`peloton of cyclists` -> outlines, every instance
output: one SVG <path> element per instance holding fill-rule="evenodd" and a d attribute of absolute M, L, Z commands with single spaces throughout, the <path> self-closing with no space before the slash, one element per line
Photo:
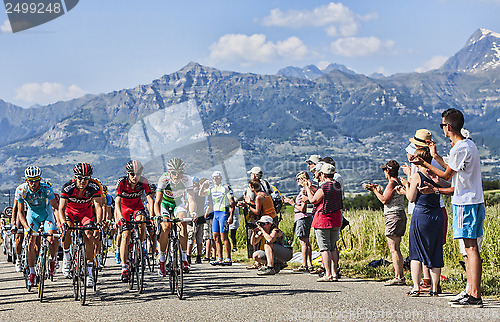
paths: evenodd
<path fill-rule="evenodd" d="M 129 281 L 129 267 L 127 263 L 128 259 L 128 247 L 131 236 L 131 231 L 134 227 L 130 222 L 132 218 L 137 221 L 143 221 L 147 220 L 147 214 L 141 197 L 145 194 L 148 201 L 149 213 L 152 213 L 152 206 L 154 203 L 153 194 L 146 178 L 142 177 L 143 166 L 138 160 L 131 160 L 126 165 L 126 169 L 127 175 L 119 179 L 117 185 L 117 193 L 115 201 L 115 207 L 119 220 L 119 224 L 122 236 L 121 235 L 120 253 L 122 270 L 121 279 L 124 283 Z M 142 223 L 139 227 L 139 235 L 142 242 L 144 242 L 146 235 L 146 225 Z"/>
<path fill-rule="evenodd" d="M 25 180 L 26 182 L 17 187 L 15 197 L 17 201 L 17 213 L 20 221 L 24 227 L 25 235 L 34 232 L 38 232 L 40 225 L 44 223 L 44 232 L 53 234 L 57 233 L 56 219 L 54 219 L 52 207 L 57 208 L 57 202 L 52 189 L 47 183 L 41 183 L 41 169 L 35 166 L 31 166 L 25 169 Z M 28 263 L 30 272 L 28 285 L 33 286 L 35 281 L 35 260 L 36 254 L 35 245 L 39 242 L 39 238 L 31 238 L 27 249 Z M 54 275 L 56 265 L 58 245 L 58 237 L 49 236 L 48 240 L 50 244 L 49 249 L 50 254 L 49 265 L 49 275 Z M 25 207 L 27 208 L 25 217 Z"/>

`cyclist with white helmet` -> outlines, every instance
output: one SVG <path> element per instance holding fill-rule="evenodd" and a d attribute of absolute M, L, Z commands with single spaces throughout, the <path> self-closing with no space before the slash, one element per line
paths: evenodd
<path fill-rule="evenodd" d="M 84 227 L 94 227 L 94 222 L 92 205 L 94 205 L 96 213 L 96 219 L 99 223 L 102 217 L 102 208 L 100 204 L 102 197 L 102 189 L 99 183 L 91 179 L 93 173 L 93 169 L 91 165 L 87 163 L 77 163 L 73 170 L 75 178 L 67 182 L 62 188 L 59 209 L 60 222 L 64 223 L 64 228 L 71 227 L 77 222 Z M 95 247 L 96 242 L 93 231 L 87 230 L 84 235 L 88 271 L 87 282 L 87 286 L 92 287 L 94 283 L 92 272 Z M 63 270 L 64 276 L 68 277 L 70 272 L 71 265 L 70 246 L 71 244 L 70 231 L 66 229 L 66 234 L 63 245 Z"/>
<path fill-rule="evenodd" d="M 25 180 L 27 181 L 16 189 L 16 199 L 18 203 L 17 209 L 19 218 L 25 229 L 25 234 L 32 232 L 37 232 L 41 224 L 44 223 L 44 231 L 53 234 L 57 233 L 57 229 L 56 222 L 54 218 L 52 208 L 57 206 L 53 190 L 48 184 L 41 182 L 41 169 L 35 166 L 31 166 L 25 169 Z M 39 238 L 31 238 L 28 247 L 27 256 L 28 254 L 28 264 L 30 271 L 29 280 L 28 282 L 30 286 L 34 286 L 35 276 L 35 263 L 36 253 L 35 246 Z M 48 239 L 50 244 L 49 249 L 50 253 L 49 266 L 49 274 L 53 275 L 55 271 L 57 256 L 58 244 L 58 238 L 51 236 Z M 25 218 L 24 214 L 25 207 L 27 207 Z"/>
<path fill-rule="evenodd" d="M 194 195 L 192 178 L 184 173 L 185 164 L 180 158 L 173 158 L 167 164 L 167 172 L 161 176 L 158 182 L 156 196 L 154 206 L 155 215 L 159 217 L 176 217 L 181 218 L 187 215 L 188 210 L 186 204 L 188 205 L 190 217 L 196 218 L 196 204 Z M 171 227 L 171 224 L 167 222 L 161 222 L 161 232 L 159 240 L 160 247 L 159 266 L 158 274 L 162 277 L 166 277 L 165 264 L 165 254 L 168 243 L 168 238 Z M 185 272 L 189 270 L 190 266 L 187 260 L 187 226 L 186 222 L 179 223 L 180 231 L 180 242 L 182 250 L 182 258 Z"/>
<path fill-rule="evenodd" d="M 142 176 L 143 166 L 138 160 L 130 160 L 126 165 L 126 169 L 127 175 L 119 179 L 117 185 L 117 195 L 115 201 L 115 206 L 122 236 L 121 235 L 120 253 L 122 270 L 121 279 L 124 283 L 129 281 L 129 267 L 127 263 L 128 256 L 128 247 L 131 236 L 131 231 L 134 226 L 130 222 L 132 218 L 137 221 L 146 221 L 147 214 L 141 198 L 145 194 L 148 201 L 148 207 L 151 214 L 152 212 L 152 206 L 154 202 L 148 181 Z M 144 241 L 146 236 L 146 225 L 142 223 L 139 227 L 139 234 L 141 241 Z"/>

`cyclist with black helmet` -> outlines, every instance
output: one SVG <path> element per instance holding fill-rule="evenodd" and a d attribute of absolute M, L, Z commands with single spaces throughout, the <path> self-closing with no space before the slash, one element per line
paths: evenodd
<path fill-rule="evenodd" d="M 192 178 L 184 173 L 185 164 L 180 158 L 173 158 L 167 164 L 168 172 L 161 176 L 158 182 L 156 196 L 154 206 L 155 215 L 159 217 L 177 217 L 179 218 L 188 217 L 187 203 L 189 210 L 189 216 L 196 218 L 196 204 L 194 195 Z M 160 247 L 159 266 L 159 276 L 166 277 L 165 264 L 165 256 L 171 224 L 167 222 L 161 222 L 161 232 L 159 240 Z M 180 240 L 182 251 L 182 258 L 185 272 L 189 270 L 190 266 L 187 260 L 187 226 L 186 222 L 179 223 L 180 231 Z"/>
<path fill-rule="evenodd" d="M 16 199 L 18 203 L 17 208 L 19 219 L 25 229 L 25 234 L 32 232 L 37 232 L 41 224 L 44 223 L 44 231 L 48 233 L 57 233 L 57 229 L 56 222 L 54 218 L 52 208 L 57 206 L 53 190 L 48 184 L 41 182 L 41 169 L 35 166 L 31 166 L 25 169 L 25 183 L 19 186 L 16 190 Z M 27 255 L 30 272 L 28 284 L 33 287 L 35 279 L 35 267 L 36 252 L 35 247 L 38 238 L 31 238 L 28 247 Z M 53 275 L 55 271 L 57 256 L 58 244 L 58 238 L 51 236 L 48 239 L 50 244 L 49 249 L 50 253 L 49 266 L 49 274 Z M 27 208 L 26 213 L 24 217 L 25 207 Z"/>
<path fill-rule="evenodd" d="M 133 217 L 135 221 L 146 221 L 147 215 L 141 197 L 145 194 L 148 201 L 148 205 L 150 213 L 153 211 L 151 206 L 154 202 L 148 181 L 142 176 L 143 166 L 138 160 L 130 160 L 126 165 L 126 169 L 127 175 L 119 179 L 117 185 L 117 195 L 115 201 L 115 208 L 117 212 L 117 218 L 119 218 L 119 224 L 122 235 L 121 237 L 120 252 L 122 271 L 121 276 L 122 282 L 128 282 L 129 276 L 129 267 L 127 263 L 128 246 L 131 236 L 130 230 L 134 227 L 129 223 Z M 139 226 L 139 235 L 142 242 L 146 237 L 146 227 L 144 223 Z"/>
<path fill-rule="evenodd" d="M 73 170 L 75 178 L 67 182 L 62 188 L 59 209 L 60 222 L 64 223 L 65 228 L 73 226 L 75 222 L 79 222 L 81 226 L 91 227 L 94 226 L 92 206 L 94 204 L 96 211 L 96 217 L 99 224 L 102 217 L 102 209 L 100 205 L 100 201 L 102 197 L 101 188 L 99 184 L 91 179 L 93 173 L 93 169 L 91 165 L 87 163 L 77 163 Z M 86 248 L 86 254 L 88 271 L 87 286 L 91 287 L 95 284 L 92 275 L 93 261 L 96 241 L 94 236 L 94 232 L 87 230 L 84 235 L 84 240 Z M 71 264 L 70 247 L 71 244 L 70 231 L 66 229 L 66 235 L 64 239 L 63 248 L 64 257 L 63 260 L 63 272 L 66 277 L 69 276 Z"/>

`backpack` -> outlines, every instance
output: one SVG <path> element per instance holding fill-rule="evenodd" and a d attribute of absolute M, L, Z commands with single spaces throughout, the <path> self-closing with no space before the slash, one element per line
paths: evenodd
<path fill-rule="evenodd" d="M 266 190 L 266 191 L 271 197 L 272 198 L 275 210 L 276 213 L 279 214 L 283 206 L 283 198 L 279 190 L 274 186 L 269 184 L 269 182 L 265 180 L 261 180 L 268 186 L 263 188 Z"/>

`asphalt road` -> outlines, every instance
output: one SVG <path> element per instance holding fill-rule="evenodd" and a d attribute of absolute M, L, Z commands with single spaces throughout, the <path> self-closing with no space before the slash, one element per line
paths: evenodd
<path fill-rule="evenodd" d="M 339 282 L 327 283 L 318 283 L 315 276 L 285 270 L 274 276 L 258 277 L 255 271 L 246 270 L 241 264 L 228 267 L 213 267 L 208 264 L 193 265 L 192 272 L 185 277 L 185 300 L 180 300 L 174 295 L 168 294 L 168 279 L 162 279 L 150 273 L 146 276 L 144 294 L 138 294 L 119 281 L 120 269 L 110 257 L 100 279 L 97 292 L 89 289 L 87 294 L 88 304 L 83 306 L 72 299 L 72 288 L 70 282 L 59 271 L 53 282 L 46 282 L 45 303 L 39 303 L 36 293 L 27 293 L 21 273 L 15 273 L 14 266 L 1 254 L 0 259 L 0 321 L 53 321 L 57 320 L 76 321 L 143 321 L 162 320 L 191 321 L 316 320 L 354 320 L 358 321 L 375 320 L 427 320 L 441 321 L 500 320 L 500 302 L 486 299 L 484 309 L 451 308 L 447 303 L 452 295 L 446 294 L 436 298 L 425 296 L 410 299 L 404 295 L 409 288 L 400 286 L 384 287 L 383 283 L 343 278 Z"/>

